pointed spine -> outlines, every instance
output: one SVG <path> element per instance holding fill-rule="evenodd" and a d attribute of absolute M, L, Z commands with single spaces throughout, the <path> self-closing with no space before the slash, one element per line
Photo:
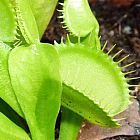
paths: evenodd
<path fill-rule="evenodd" d="M 117 63 L 120 63 L 130 56 L 131 55 L 126 55 L 126 56 L 120 59 Z"/>
<path fill-rule="evenodd" d="M 106 41 L 102 49 L 103 52 L 106 47 L 108 43 L 108 41 Z"/>

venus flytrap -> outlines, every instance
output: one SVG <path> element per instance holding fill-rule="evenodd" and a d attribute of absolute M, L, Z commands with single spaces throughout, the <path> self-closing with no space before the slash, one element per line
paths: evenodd
<path fill-rule="evenodd" d="M 0 16 L 0 22 L 1 59 L 0 84 L 7 88 L 6 92 L 2 86 L 0 88 L 0 97 L 6 102 L 20 115 L 26 120 L 30 130 L 31 139 L 29 138 L 25 131 L 20 128 L 10 121 L 2 114 L 0 118 L 0 123 L 4 122 L 4 132 L 1 128 L 0 132 L 5 140 L 10 139 L 20 139 L 47 140 L 54 140 L 54 129 L 56 120 L 60 107 L 60 95 L 62 99 L 62 104 L 65 108 L 62 113 L 62 123 L 60 131 L 60 140 L 72 140 L 76 139 L 78 131 L 82 122 L 83 117 L 93 123 L 107 127 L 114 127 L 119 126 L 118 122 L 113 117 L 127 108 L 130 103 L 129 86 L 127 83 L 129 81 L 125 77 L 126 73 L 122 73 L 118 63 L 124 60 L 124 58 L 117 62 L 112 61 L 120 52 L 116 53 L 112 58 L 108 55 L 114 47 L 105 54 L 103 51 L 106 46 L 105 44 L 101 51 L 100 43 L 98 35 L 99 30 L 99 26 L 97 21 L 90 9 L 87 0 L 80 0 L 76 2 L 73 0 L 65 0 L 62 4 L 61 18 L 63 18 L 64 23 L 71 34 L 67 38 L 65 44 L 62 39 L 61 44 L 56 43 L 54 47 L 48 44 L 43 44 L 39 42 L 39 38 L 41 37 L 46 25 L 48 25 L 57 2 L 57 0 L 50 1 L 46 0 L 37 1 L 37 0 L 6 0 L 0 2 L 0 6 L 3 10 L 3 16 L 8 16 L 7 20 Z M 7 134 L 5 130 L 9 124 L 13 130 L 13 133 L 17 133 L 17 137 L 13 134 Z M 61 93 L 61 77 L 63 82 L 63 86 L 62 97 Z M 65 133 L 69 129 L 70 138 Z M 6 20 L 9 27 L 5 29 L 5 27 Z M 43 16 L 50 11 L 46 18 Z M 46 8 L 45 13 L 42 5 Z M 128 64 L 126 67 L 131 65 Z M 67 108 L 71 110 L 66 110 Z"/>
<path fill-rule="evenodd" d="M 103 119 L 103 116 L 100 119 L 100 113 L 103 115 L 100 111 L 95 112 L 95 109 L 90 111 L 84 112 L 89 109 L 92 104 L 86 107 L 85 111 L 81 111 L 85 108 L 81 107 L 86 106 L 87 102 L 83 105 L 85 101 L 79 102 L 76 106 L 76 102 L 73 100 L 72 102 L 72 95 L 73 97 L 74 98 L 78 98 L 78 94 L 81 94 L 79 98 L 87 98 L 88 100 L 93 102 L 93 106 L 96 105 L 104 112 L 108 114 L 105 115 L 113 116 L 119 113 L 125 109 L 126 109 L 130 101 L 129 102 L 130 97 L 128 88 L 129 86 L 127 83 L 127 79 L 125 79 L 124 75 L 126 75 L 121 72 L 121 70 L 113 60 L 108 55 L 103 53 L 102 50 L 98 51 L 95 51 L 91 48 L 86 47 L 82 44 L 72 44 L 68 46 L 69 45 L 62 44 L 58 44 L 57 47 L 60 55 L 61 65 L 62 65 L 61 70 L 64 88 L 63 86 L 63 92 L 66 93 L 62 95 L 62 104 L 73 110 L 77 110 L 79 113 L 81 115 L 92 122 L 95 123 L 105 126 L 110 126 L 114 124 L 105 123 L 105 119 Z M 94 113 L 95 116 L 95 113 L 98 117 L 92 117 Z M 71 57 L 72 59 L 74 61 L 71 61 Z M 111 105 L 110 101 L 112 101 Z M 82 106 L 79 106 L 80 103 L 81 105 Z M 100 112 L 98 116 L 98 112 Z M 99 88 L 98 90 L 96 89 Z"/>

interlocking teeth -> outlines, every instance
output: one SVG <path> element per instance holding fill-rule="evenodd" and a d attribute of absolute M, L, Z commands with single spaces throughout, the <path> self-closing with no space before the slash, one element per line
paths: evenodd
<path fill-rule="evenodd" d="M 67 39 L 69 46 L 71 43 L 68 33 L 67 35 Z"/>
<path fill-rule="evenodd" d="M 61 24 L 65 24 L 64 20 L 63 22 L 62 20 Z"/>
<path fill-rule="evenodd" d="M 64 11 L 65 10 L 57 9 L 57 11 L 63 13 Z"/>
<path fill-rule="evenodd" d="M 129 85 L 129 87 L 140 87 L 140 85 Z"/>
<path fill-rule="evenodd" d="M 135 62 L 133 62 L 124 66 L 122 66 L 122 68 L 126 68 L 135 64 L 137 63 Z"/>
<path fill-rule="evenodd" d="M 58 4 L 62 6 L 64 6 L 64 3 L 59 2 Z"/>
<path fill-rule="evenodd" d="M 62 35 L 61 40 L 61 44 L 64 44 L 64 37 Z"/>
<path fill-rule="evenodd" d="M 108 41 L 106 41 L 102 49 L 103 52 L 106 47 L 107 47 Z"/>
<path fill-rule="evenodd" d="M 115 48 L 116 44 L 114 45 L 113 45 L 109 51 L 106 53 L 109 55 L 111 51 Z"/>
<path fill-rule="evenodd" d="M 127 55 L 118 61 L 117 63 L 120 63 L 130 56 L 129 54 Z"/>
<path fill-rule="evenodd" d="M 63 26 L 62 27 L 62 28 L 67 29 L 67 26 L 65 25 Z"/>
<path fill-rule="evenodd" d="M 113 55 L 112 58 L 113 59 L 120 54 L 123 50 L 122 48 L 120 51 L 118 51 L 115 55 L 114 53 L 114 57 Z"/>
<path fill-rule="evenodd" d="M 54 40 L 54 44 L 57 45 L 59 45 L 56 40 Z"/>
<path fill-rule="evenodd" d="M 63 19 L 63 18 L 62 14 L 61 16 L 59 16 L 56 18 L 62 19 Z"/>
<path fill-rule="evenodd" d="M 115 120 L 118 121 L 126 120 L 126 118 L 120 118 L 118 119 Z"/>
<path fill-rule="evenodd" d="M 140 79 L 140 77 L 133 77 L 131 78 L 127 78 L 128 82 L 130 80 L 133 80 Z"/>
<path fill-rule="evenodd" d="M 136 72 L 136 70 L 131 70 L 133 71 L 124 72 L 125 76 L 126 75 Z"/>
<path fill-rule="evenodd" d="M 19 40 L 15 42 L 14 45 L 15 47 L 19 47 L 22 43 L 22 42 L 23 41 Z"/>

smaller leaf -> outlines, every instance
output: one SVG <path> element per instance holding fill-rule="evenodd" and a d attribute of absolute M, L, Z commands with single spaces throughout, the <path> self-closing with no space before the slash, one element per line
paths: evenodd
<path fill-rule="evenodd" d="M 82 117 L 77 114 L 66 108 L 63 108 L 62 111 L 62 117 L 61 122 L 60 133 L 59 140 L 76 140 L 78 136 L 78 133 L 80 129 L 83 119 Z"/>
<path fill-rule="evenodd" d="M 30 139 L 26 132 L 21 128 L 16 125 L 5 116 L 0 112 L 0 135 L 2 139 L 3 140 L 30 140 Z"/>
<path fill-rule="evenodd" d="M 8 62 L 10 51 L 11 53 L 11 48 L 7 45 L 1 42 L 0 43 L 0 98 L 1 98 L 13 108 L 20 116 L 24 117 L 23 113 L 17 100 L 15 93 L 11 84 L 11 82 L 9 74 Z"/>
<path fill-rule="evenodd" d="M 25 120 L 14 111 L 7 103 L 0 98 L 0 112 L 2 113 L 13 122 L 17 125 L 24 129 L 25 130 L 29 131 L 28 130 L 28 127 Z"/>

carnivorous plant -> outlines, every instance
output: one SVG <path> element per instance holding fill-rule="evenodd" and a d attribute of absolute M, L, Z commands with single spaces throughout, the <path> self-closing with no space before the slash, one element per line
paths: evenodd
<path fill-rule="evenodd" d="M 122 58 L 115 63 L 114 58 L 121 53 L 122 49 L 112 57 L 108 56 L 115 47 L 115 44 L 107 53 L 103 53 L 107 43 L 102 48 L 100 44 L 99 31 L 99 25 L 90 8 L 87 0 L 66 0 L 62 3 L 58 3 L 63 7 L 57 11 L 59 11 L 59 17 L 62 21 L 63 27 L 70 33 L 64 41 L 62 37 L 61 44 L 54 41 L 54 45 L 39 42 L 50 21 L 58 1 L 58 0 L 7 0 L 2 0 L 0 3 L 1 14 L 0 15 L 0 99 L 1 108 L 0 119 L 0 125 L 1 123 L 0 133 L 3 140 L 55 140 L 55 126 L 60 107 L 62 104 L 62 115 L 59 140 L 74 140 L 77 138 L 78 132 L 84 119 L 86 119 L 92 123 L 105 127 L 118 127 L 119 125 L 118 121 L 114 119 L 114 116 L 125 110 L 131 102 L 129 92 L 130 92 L 129 87 L 134 85 L 129 85 L 128 81 L 136 78 L 125 78 L 125 75 L 135 71 L 124 73 L 121 70 L 135 63 L 132 63 L 122 67 L 117 65 L 129 56 Z M 28 128 L 25 128 L 21 120 L 22 119 L 26 121 Z"/>

